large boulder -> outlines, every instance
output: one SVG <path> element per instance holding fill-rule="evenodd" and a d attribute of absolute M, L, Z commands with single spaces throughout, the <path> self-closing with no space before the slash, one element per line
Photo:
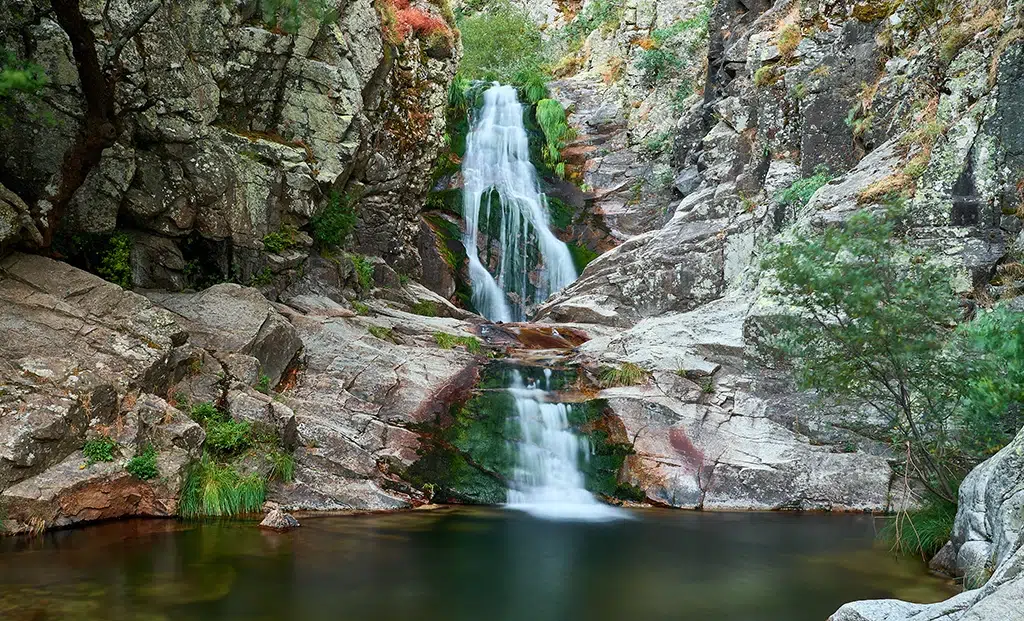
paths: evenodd
<path fill-rule="evenodd" d="M 879 600 L 855 602 L 842 606 L 829 621 L 1020 621 L 1024 618 L 1024 549 L 1022 545 L 1024 529 L 1024 429 L 1013 441 L 994 456 L 974 469 L 961 484 L 958 509 L 951 542 L 958 572 L 964 576 L 967 585 L 976 587 L 941 603 L 924 605 L 892 600 Z"/>
<path fill-rule="evenodd" d="M 260 364 L 260 372 L 269 378 L 270 385 L 275 385 L 303 345 L 292 326 L 258 290 L 234 284 L 219 284 L 198 293 L 146 293 L 150 300 L 175 314 L 181 324 L 188 328 L 193 344 L 216 354 L 244 354 L 256 358 Z"/>

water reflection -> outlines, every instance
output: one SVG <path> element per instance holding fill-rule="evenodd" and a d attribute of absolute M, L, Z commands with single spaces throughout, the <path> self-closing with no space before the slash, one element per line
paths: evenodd
<path fill-rule="evenodd" d="M 248 523 L 181 524 L 168 521 L 118 523 L 0 543 L 0 618 L 16 620 L 185 620 L 266 619 L 387 621 L 408 619 L 570 621 L 578 620 L 821 621 L 846 600 L 894 596 L 932 602 L 949 596 L 948 585 L 926 575 L 919 563 L 895 561 L 886 551 L 872 547 L 872 524 L 867 516 L 803 516 L 788 514 L 709 514 L 663 511 L 637 511 L 638 520 L 607 523 L 558 523 L 536 520 L 515 511 L 454 509 L 431 512 L 310 520 L 298 531 L 283 535 L 261 532 Z"/>

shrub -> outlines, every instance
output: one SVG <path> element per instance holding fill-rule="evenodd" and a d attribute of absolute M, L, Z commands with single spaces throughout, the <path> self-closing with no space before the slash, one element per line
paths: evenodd
<path fill-rule="evenodd" d="M 355 206 L 357 199 L 334 191 L 330 194 L 326 205 L 318 216 L 311 220 L 313 238 L 321 248 L 342 247 L 355 226 L 357 221 Z"/>
<path fill-rule="evenodd" d="M 625 362 L 617 367 L 606 367 L 601 370 L 599 374 L 599 382 L 601 386 L 607 388 L 617 386 L 629 386 L 642 384 L 646 382 L 649 376 L 648 372 L 638 365 L 629 362 Z"/>
<path fill-rule="evenodd" d="M 467 80 L 497 81 L 506 84 L 520 84 L 523 78 L 545 74 L 540 68 L 543 62 L 542 52 L 544 44 L 539 27 L 531 20 L 525 10 L 506 4 L 494 10 L 463 19 L 459 23 L 464 49 L 464 54 L 458 73 Z"/>
<path fill-rule="evenodd" d="M 269 394 L 271 388 L 270 381 L 270 377 L 263 373 L 260 373 L 258 380 L 255 386 L 256 390 L 264 394 Z"/>
<path fill-rule="evenodd" d="M 457 346 L 463 346 L 470 354 L 480 354 L 482 350 L 481 342 L 476 337 L 468 336 L 458 336 L 446 333 L 436 332 L 434 335 L 434 339 L 438 346 L 444 349 L 452 349 Z"/>
<path fill-rule="evenodd" d="M 131 289 L 133 283 L 131 261 L 132 239 L 127 233 L 119 232 L 110 237 L 106 250 L 102 256 L 98 272 L 101 277 L 125 289 Z"/>
<path fill-rule="evenodd" d="M 330 0 L 259 0 L 259 6 L 264 23 L 274 28 L 278 28 L 285 32 L 293 33 L 298 30 L 304 19 L 314 19 L 319 22 L 325 23 L 337 20 L 337 2 Z"/>
<path fill-rule="evenodd" d="M 673 53 L 663 48 L 659 47 L 643 51 L 637 66 L 643 71 L 642 81 L 645 86 L 652 87 L 675 74 L 682 65 L 682 61 Z"/>
<path fill-rule="evenodd" d="M 82 451 L 89 465 L 99 462 L 110 462 L 114 460 L 114 450 L 117 445 L 116 441 L 107 436 L 100 436 L 89 440 L 84 445 Z"/>
<path fill-rule="evenodd" d="M 365 304 L 357 301 L 353 301 L 352 304 L 353 310 L 359 315 L 364 316 L 370 314 L 370 308 Z"/>
<path fill-rule="evenodd" d="M 256 473 L 241 476 L 233 466 L 226 464 L 219 464 L 205 453 L 201 458 L 190 467 L 183 484 L 180 497 L 179 512 L 183 517 L 190 518 L 205 516 L 230 516 L 260 511 L 266 496 L 266 479 Z"/>
<path fill-rule="evenodd" d="M 134 457 L 126 464 L 125 469 L 132 475 L 141 480 L 149 480 L 157 477 L 159 473 L 156 462 L 156 450 L 152 445 L 148 445 L 141 454 Z"/>
<path fill-rule="evenodd" d="M 561 159 L 561 150 L 565 147 L 565 142 L 574 136 L 573 130 L 569 127 L 565 110 L 561 103 L 552 99 L 543 99 L 537 102 L 535 117 L 545 137 L 546 143 L 544 150 L 545 163 L 552 167 L 556 167 Z"/>
<path fill-rule="evenodd" d="M 250 422 L 229 420 L 219 421 L 214 420 L 207 423 L 206 428 L 206 445 L 214 451 L 224 455 L 236 454 L 252 446 L 251 427 Z"/>
<path fill-rule="evenodd" d="M 826 167 L 819 165 L 815 170 L 815 175 L 796 181 L 787 188 L 778 192 L 775 198 L 779 205 L 786 207 L 793 207 L 800 209 L 806 206 L 816 191 L 832 179 Z"/>

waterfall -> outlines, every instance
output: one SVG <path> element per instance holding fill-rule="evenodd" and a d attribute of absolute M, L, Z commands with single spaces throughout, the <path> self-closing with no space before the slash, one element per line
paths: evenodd
<path fill-rule="evenodd" d="M 508 492 L 508 503 L 511 508 L 523 510 L 537 517 L 548 519 L 597 521 L 619 519 L 625 516 L 623 512 L 600 502 L 586 489 L 584 475 L 579 466 L 580 462 L 588 462 L 591 451 L 589 440 L 573 432 L 569 425 L 570 404 L 549 402 L 551 370 L 545 368 L 543 386 L 539 387 L 534 383 L 526 384 L 519 370 L 513 372 L 509 391 L 513 397 L 521 438 L 516 449 L 517 460 L 513 474 L 512 488 Z"/>
<path fill-rule="evenodd" d="M 568 247 L 551 232 L 546 199 L 541 190 L 535 167 L 530 161 L 529 142 L 523 119 L 523 110 L 514 87 L 495 85 L 484 92 L 484 103 L 468 135 L 466 154 L 463 162 L 465 235 L 463 240 L 467 255 L 473 304 L 482 315 L 493 321 L 524 321 L 528 309 L 574 281 L 577 276 Z M 490 239 L 489 234 L 496 233 L 500 251 L 493 276 L 486 267 L 490 247 L 478 248 L 482 222 L 486 227 L 485 238 Z M 500 229 L 495 231 L 495 219 L 500 219 Z M 536 267 L 537 277 L 531 280 L 530 275 Z"/>

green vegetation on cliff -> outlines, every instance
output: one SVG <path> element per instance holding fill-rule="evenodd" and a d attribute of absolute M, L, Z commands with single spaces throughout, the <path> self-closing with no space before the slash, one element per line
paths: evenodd
<path fill-rule="evenodd" d="M 780 359 L 791 364 L 802 387 L 815 390 L 826 400 L 872 412 L 884 419 L 894 451 L 900 457 L 900 472 L 927 490 L 927 506 L 955 505 L 959 483 L 971 468 L 1009 442 L 1023 421 L 1021 411 L 1024 402 L 1024 324 L 1019 313 L 1002 308 L 978 310 L 977 318 L 965 317 L 961 302 L 953 293 L 949 268 L 900 232 L 904 214 L 895 206 L 884 216 L 863 212 L 853 215 L 843 227 L 833 227 L 777 245 L 763 265 L 778 279 L 770 291 L 783 305 L 794 308 L 798 314 L 779 318 L 776 334 L 768 341 Z M 924 524 L 950 512 L 933 511 L 918 517 Z M 914 546 L 924 550 L 935 542 L 923 537 Z"/>

